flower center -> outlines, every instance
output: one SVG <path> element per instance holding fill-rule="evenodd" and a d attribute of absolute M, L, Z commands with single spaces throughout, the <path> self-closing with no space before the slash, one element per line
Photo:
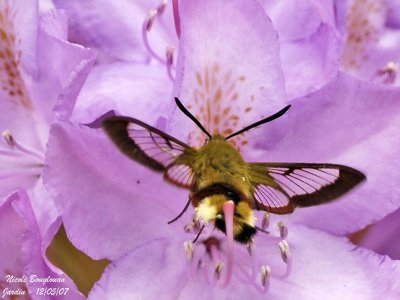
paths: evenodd
<path fill-rule="evenodd" d="M 195 81 L 197 85 L 193 88 L 193 94 L 187 99 L 188 103 L 187 108 L 192 111 L 195 116 L 206 128 L 210 133 L 214 134 L 218 133 L 224 136 L 227 136 L 240 129 L 241 116 L 245 115 L 252 111 L 251 102 L 255 101 L 253 96 L 249 99 L 241 99 L 248 100 L 248 105 L 241 106 L 239 89 L 241 90 L 240 85 L 244 83 L 247 78 L 243 75 L 236 76 L 232 70 L 223 70 L 219 63 L 215 62 L 207 66 L 201 71 L 195 72 Z M 188 142 L 191 145 L 198 147 L 204 145 L 204 137 L 200 131 L 196 130 L 190 132 Z M 239 150 L 243 146 L 247 144 L 246 133 L 244 133 L 228 141 Z"/>
<path fill-rule="evenodd" d="M 264 294 L 268 290 L 271 278 L 279 279 L 283 279 L 290 275 L 292 264 L 292 258 L 289 245 L 286 240 L 288 232 L 287 228 L 282 221 L 277 223 L 277 230 L 278 235 L 272 235 L 266 230 L 269 225 L 269 214 L 265 214 L 260 226 L 255 228 L 260 232 L 259 238 L 263 240 L 262 252 L 271 254 L 279 250 L 280 256 L 280 262 L 273 258 L 273 254 L 268 260 L 257 248 L 255 242 L 247 245 L 247 247 L 233 242 L 233 231 L 231 227 L 233 218 L 233 208 L 229 200 L 224 206 L 224 213 L 226 217 L 226 228 L 227 238 L 217 236 L 214 232 L 210 233 L 202 233 L 206 238 L 199 238 L 199 230 L 205 228 L 194 221 L 184 227 L 186 233 L 196 233 L 195 241 L 191 240 L 187 240 L 184 244 L 185 254 L 188 261 L 189 276 L 196 276 L 200 273 L 211 287 L 218 285 L 223 288 L 229 285 L 233 278 L 245 284 L 251 285 Z M 284 273 L 279 269 L 283 261 L 285 268 Z"/>
<path fill-rule="evenodd" d="M 31 110 L 33 105 L 28 96 L 27 90 L 18 67 L 19 66 L 21 53 L 18 49 L 17 44 L 18 40 L 16 38 L 13 21 L 15 17 L 15 13 L 11 11 L 10 6 L 8 1 L 2 1 L 0 4 L 0 78 L 1 88 L 3 92 L 10 101 L 16 105 L 20 105 Z"/>

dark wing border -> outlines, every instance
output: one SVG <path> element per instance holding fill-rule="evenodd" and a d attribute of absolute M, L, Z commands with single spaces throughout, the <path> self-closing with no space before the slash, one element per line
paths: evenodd
<path fill-rule="evenodd" d="M 167 134 L 158 129 L 151 126 L 139 120 L 129 117 L 118 116 L 105 119 L 102 124 L 103 129 L 119 149 L 130 158 L 150 168 L 155 171 L 164 172 L 177 156 L 171 153 L 175 152 L 179 155 L 189 151 L 195 151 L 190 146 Z M 141 131 L 142 136 L 135 137 L 133 130 L 128 128 L 131 123 L 138 126 L 137 132 Z M 145 152 L 150 150 L 155 151 L 152 156 Z M 164 155 L 164 159 L 156 158 L 157 155 Z M 145 149 L 144 144 L 150 145 L 152 148 Z M 143 139 L 140 143 L 139 139 Z M 166 150 L 171 150 L 170 153 Z M 159 142 L 156 141 L 157 138 Z"/>
<path fill-rule="evenodd" d="M 250 163 L 250 170 L 256 178 L 263 178 L 262 175 L 266 176 L 267 183 L 254 181 L 255 193 L 259 185 L 266 185 L 279 191 L 284 193 L 290 203 L 295 207 L 305 207 L 317 205 L 329 202 L 343 195 L 350 190 L 366 179 L 365 175 L 356 169 L 342 165 L 325 163 L 321 164 L 313 163 Z M 255 196 L 258 206 L 265 210 L 270 211 L 268 206 L 265 208 L 264 202 L 270 203 L 272 200 L 260 202 Z M 332 170 L 339 171 L 337 175 L 330 174 L 327 170 Z M 330 181 L 321 175 L 331 176 Z M 283 179 L 291 183 L 294 186 L 290 187 Z M 274 183 L 272 187 L 269 183 L 272 179 Z M 285 211 L 285 209 L 278 207 L 278 210 Z M 288 213 L 279 211 L 276 213 Z M 288 203 L 288 211 L 290 205 Z M 292 187 L 297 186 L 297 188 Z"/>

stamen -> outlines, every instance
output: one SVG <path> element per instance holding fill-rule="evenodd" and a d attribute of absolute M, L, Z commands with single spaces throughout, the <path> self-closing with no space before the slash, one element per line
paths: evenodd
<path fill-rule="evenodd" d="M 192 241 L 190 240 L 188 240 L 184 242 L 184 248 L 186 256 L 188 261 L 191 261 L 193 258 L 194 249 L 194 245 Z"/>
<path fill-rule="evenodd" d="M 160 56 L 156 54 L 154 50 L 151 47 L 149 43 L 147 34 L 151 29 L 158 12 L 157 11 L 156 9 L 153 9 L 149 11 L 148 15 L 145 20 L 142 27 L 142 36 L 144 44 L 147 50 L 150 54 L 152 56 L 161 63 L 164 64 L 166 63 Z"/>
<path fill-rule="evenodd" d="M 180 38 L 181 31 L 180 24 L 180 18 L 179 13 L 178 0 L 173 0 L 172 2 L 173 6 L 173 10 L 174 20 L 175 27 L 178 38 Z"/>
<path fill-rule="evenodd" d="M 271 268 L 269 266 L 263 265 L 261 268 L 261 283 L 264 288 L 267 284 L 268 283 L 269 285 L 269 280 L 271 272 Z"/>
<path fill-rule="evenodd" d="M 169 46 L 166 49 L 166 59 L 164 59 L 154 51 L 149 42 L 148 37 L 148 33 L 152 28 L 155 20 L 157 16 L 160 17 L 164 12 L 167 4 L 167 0 L 163 0 L 161 4 L 155 9 L 150 10 L 142 26 L 142 34 L 143 42 L 146 48 L 150 55 L 162 64 L 166 65 L 167 69 L 167 73 L 170 79 L 174 82 L 174 77 L 172 73 L 173 65 L 173 57 L 174 49 Z"/>
<path fill-rule="evenodd" d="M 272 273 L 271 276 L 278 279 L 284 279 L 288 277 L 290 275 L 292 267 L 292 259 L 291 254 L 289 249 L 289 245 L 285 239 L 278 244 L 281 254 L 282 259 L 286 264 L 286 271 L 282 274 L 280 274 Z"/>
<path fill-rule="evenodd" d="M 282 240 L 278 245 L 280 249 L 282 258 L 285 263 L 289 263 L 288 262 L 290 258 L 290 254 L 289 245 L 286 240 Z"/>
<path fill-rule="evenodd" d="M 224 281 L 221 285 L 221 287 L 226 287 L 229 283 L 231 279 L 233 272 L 233 257 L 234 253 L 233 224 L 233 218 L 235 205 L 233 201 L 228 201 L 224 204 L 223 208 L 225 217 L 225 223 L 227 239 L 227 266 L 226 277 Z"/>
<path fill-rule="evenodd" d="M 163 0 L 161 4 L 158 6 L 157 11 L 159 15 L 162 15 L 163 14 L 168 3 L 168 1 L 167 0 Z"/>
<path fill-rule="evenodd" d="M 20 151 L 21 153 L 30 155 L 32 156 L 40 159 L 40 162 L 44 162 L 44 158 L 43 154 L 35 150 L 28 147 L 24 146 L 17 142 L 9 130 L 5 130 L 2 134 L 7 144 L 12 148 Z"/>
<path fill-rule="evenodd" d="M 251 241 L 247 243 L 246 247 L 248 252 L 251 257 L 252 255 L 253 249 L 254 243 L 255 242 Z"/>
<path fill-rule="evenodd" d="M 224 268 L 225 268 L 225 264 L 221 261 L 220 261 L 216 264 L 215 268 L 214 273 L 218 281 L 220 279 L 221 273 Z"/>
<path fill-rule="evenodd" d="M 156 9 L 151 9 L 153 10 L 150 10 L 146 19 L 145 20 L 144 25 L 147 32 L 149 32 L 151 29 L 154 22 L 154 20 L 158 13 Z"/>
<path fill-rule="evenodd" d="M 398 64 L 392 61 L 390 61 L 381 69 L 378 70 L 376 74 L 378 77 L 382 77 L 383 79 L 383 83 L 386 84 L 393 84 L 395 81 L 397 76 L 398 66 L 399 68 Z"/>
<path fill-rule="evenodd" d="M 10 132 L 9 130 L 4 130 L 2 134 L 3 136 L 3 137 L 9 146 L 12 148 L 15 146 L 13 137 Z"/>
<path fill-rule="evenodd" d="M 187 223 L 184 227 L 184 231 L 187 233 L 190 233 L 193 229 L 195 225 L 195 224 L 196 223 L 192 222 L 188 224 Z"/>
<path fill-rule="evenodd" d="M 269 227 L 270 218 L 270 214 L 267 212 L 266 212 L 263 217 L 261 227 L 264 231 L 265 230 Z"/>
<path fill-rule="evenodd" d="M 9 173 L 1 173 L 0 171 L 0 180 L 8 179 L 12 178 L 29 177 L 40 177 L 40 175 L 42 171 L 42 167 L 37 166 L 28 170 L 20 171 Z"/>
<path fill-rule="evenodd" d="M 286 238 L 288 234 L 288 230 L 285 224 L 281 221 L 280 220 L 277 224 L 279 228 L 280 233 L 280 237 L 282 238 Z"/>
<path fill-rule="evenodd" d="M 174 77 L 172 73 L 173 60 L 174 48 L 173 48 L 169 46 L 166 49 L 166 57 L 167 73 L 169 77 L 172 81 L 174 81 Z"/>

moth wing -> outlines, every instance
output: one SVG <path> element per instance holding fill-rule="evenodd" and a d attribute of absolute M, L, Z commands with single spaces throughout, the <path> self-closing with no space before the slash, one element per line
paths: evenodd
<path fill-rule="evenodd" d="M 128 117 L 119 116 L 105 119 L 102 124 L 104 130 L 118 148 L 126 155 L 133 160 L 157 172 L 164 172 L 164 178 L 180 187 L 190 188 L 194 185 L 195 177 L 190 163 L 192 155 L 197 151 L 175 138 L 139 120 Z"/>
<path fill-rule="evenodd" d="M 329 202 L 341 196 L 366 179 L 365 175 L 357 170 L 346 166 L 334 164 L 285 163 L 250 163 L 250 173 L 254 190 L 255 208 L 275 213 L 289 213 L 293 211 L 295 207 L 307 207 Z"/>

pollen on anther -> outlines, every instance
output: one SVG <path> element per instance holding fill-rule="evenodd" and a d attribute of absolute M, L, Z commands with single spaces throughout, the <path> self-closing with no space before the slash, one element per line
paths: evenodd
<path fill-rule="evenodd" d="M 263 265 L 261 268 L 261 282 L 262 286 L 265 286 L 270 276 L 271 272 L 271 268 L 269 266 Z"/>
<path fill-rule="evenodd" d="M 193 229 L 195 225 L 195 224 L 196 223 L 192 222 L 188 224 L 187 223 L 184 227 L 184 231 L 187 233 L 190 233 Z"/>
<path fill-rule="evenodd" d="M 193 259 L 194 249 L 194 245 L 192 241 L 190 240 L 184 242 L 184 248 L 187 260 L 191 261 Z"/>
<path fill-rule="evenodd" d="M 214 270 L 215 270 L 215 274 L 218 280 L 220 278 L 222 271 L 225 267 L 225 264 L 221 261 L 217 263 Z"/>
<path fill-rule="evenodd" d="M 263 217 L 261 225 L 261 228 L 264 230 L 268 228 L 269 226 L 270 214 L 267 212 L 266 212 Z"/>
<path fill-rule="evenodd" d="M 278 245 L 281 252 L 281 256 L 283 261 L 286 263 L 288 263 L 290 258 L 290 251 L 288 242 L 286 240 L 282 240 Z"/>
<path fill-rule="evenodd" d="M 282 238 L 286 238 L 288 234 L 288 230 L 286 225 L 281 221 L 280 220 L 277 224 L 279 229 L 281 239 Z"/>
<path fill-rule="evenodd" d="M 8 130 L 4 130 L 2 133 L 2 135 L 5 140 L 10 147 L 13 147 L 15 145 L 13 136 L 12 135 L 10 131 Z"/>

